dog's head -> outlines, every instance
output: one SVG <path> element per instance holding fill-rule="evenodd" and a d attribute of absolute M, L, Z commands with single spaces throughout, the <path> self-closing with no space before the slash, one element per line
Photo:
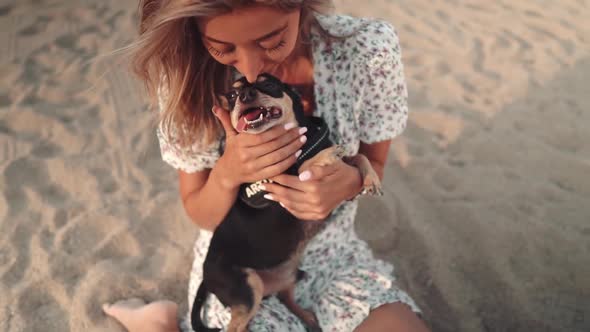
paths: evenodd
<path fill-rule="evenodd" d="M 230 91 L 224 94 L 218 95 L 219 102 L 221 107 L 229 111 L 232 125 L 239 132 L 245 132 L 255 134 L 263 132 L 276 125 L 292 122 L 302 123 L 303 115 L 303 110 L 299 96 L 290 86 L 282 82 L 272 75 L 264 73 L 258 76 L 255 83 L 249 83 L 244 76 L 234 82 Z"/>

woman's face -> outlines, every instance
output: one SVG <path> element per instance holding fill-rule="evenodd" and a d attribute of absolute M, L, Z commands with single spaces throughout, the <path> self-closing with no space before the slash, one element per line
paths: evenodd
<path fill-rule="evenodd" d="M 221 63 L 235 67 L 250 82 L 255 82 L 258 75 L 264 72 L 276 75 L 277 67 L 295 50 L 299 30 L 300 10 L 286 12 L 266 6 L 253 6 L 234 10 L 230 13 L 198 21 L 203 43 L 214 59 Z"/>

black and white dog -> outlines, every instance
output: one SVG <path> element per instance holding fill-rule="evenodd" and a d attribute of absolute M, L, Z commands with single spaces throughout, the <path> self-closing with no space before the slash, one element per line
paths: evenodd
<path fill-rule="evenodd" d="M 202 307 L 209 293 L 215 294 L 222 304 L 231 308 L 231 320 L 227 332 L 242 332 L 255 314 L 263 297 L 276 294 L 281 301 L 313 331 L 322 331 L 313 313 L 298 306 L 294 299 L 293 292 L 296 282 L 306 274 L 298 268 L 306 243 L 324 226 L 324 221 L 300 221 L 277 203 L 263 198 L 265 192 L 258 187 L 269 180 L 262 179 L 255 183 L 242 185 L 236 201 L 224 219 L 214 231 L 203 267 L 203 280 L 196 294 L 191 314 L 192 326 L 195 331 L 219 331 L 204 326 L 200 316 Z M 305 117 L 299 95 L 288 85 L 269 74 L 261 74 L 254 83 L 248 83 L 244 77 L 235 81 L 230 92 L 219 97 L 222 108 L 230 112 L 232 126 L 239 132 L 260 133 L 274 126 L 295 122 L 302 127 L 307 127 L 307 140 L 296 163 L 284 173 L 296 176 L 313 165 L 326 165 L 342 159 L 342 150 L 330 142 L 328 127 L 320 117 Z M 345 160 L 359 168 L 367 190 L 380 193 L 379 179 L 366 157 L 359 155 Z"/>

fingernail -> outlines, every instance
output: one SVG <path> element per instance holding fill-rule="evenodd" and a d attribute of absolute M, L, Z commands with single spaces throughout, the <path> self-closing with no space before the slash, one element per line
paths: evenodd
<path fill-rule="evenodd" d="M 295 127 L 297 125 L 293 122 L 289 122 L 291 123 L 288 123 L 284 126 L 285 130 L 289 130 Z"/>
<path fill-rule="evenodd" d="M 303 150 L 298 150 L 295 155 L 297 159 L 300 155 L 301 155 L 302 151 Z"/>
<path fill-rule="evenodd" d="M 305 136 L 301 136 L 300 139 L 301 142 L 304 143 L 307 141 L 307 137 Z"/>
<path fill-rule="evenodd" d="M 311 175 L 310 171 L 306 171 L 302 173 L 299 176 L 300 181 L 305 181 L 310 179 Z"/>
<path fill-rule="evenodd" d="M 308 131 L 307 127 L 303 127 L 299 129 L 299 134 L 303 134 Z"/>
<path fill-rule="evenodd" d="M 266 193 L 263 197 L 266 199 L 270 200 L 274 200 L 275 199 L 271 196 L 273 195 L 267 194 Z"/>
<path fill-rule="evenodd" d="M 282 207 L 285 208 L 285 205 L 281 202 L 279 202 Z"/>

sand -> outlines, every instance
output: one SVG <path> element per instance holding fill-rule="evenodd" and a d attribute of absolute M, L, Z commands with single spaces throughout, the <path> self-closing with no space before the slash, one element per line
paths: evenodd
<path fill-rule="evenodd" d="M 431 1 L 339 0 L 338 12 L 385 18 L 395 25 L 401 40 L 410 96 L 411 115 L 407 131 L 394 142 L 386 170 L 384 198 L 362 200 L 356 231 L 369 242 L 377 256 L 395 264 L 398 280 L 421 307 L 433 331 L 590 331 L 590 131 L 586 128 L 590 123 L 590 3 L 583 0 L 523 1 Z M 145 95 L 122 63 L 92 60 L 132 41 L 135 34 L 135 0 L 0 1 L 0 234 L 0 331 L 123 331 L 119 325 L 100 311 L 101 303 L 135 295 L 150 300 L 166 298 L 176 301 L 184 312 L 192 244 L 198 232 L 185 215 L 180 202 L 175 171 L 161 160 Z"/>

